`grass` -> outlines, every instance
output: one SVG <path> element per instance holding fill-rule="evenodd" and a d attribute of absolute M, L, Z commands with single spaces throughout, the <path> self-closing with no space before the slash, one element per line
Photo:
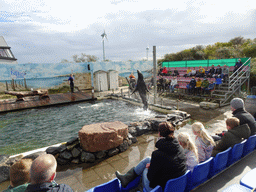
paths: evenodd
<path fill-rule="evenodd" d="M 2 93 L 0 95 L 0 100 L 7 99 L 15 99 L 18 97 L 15 96 Z"/>
<path fill-rule="evenodd" d="M 65 85 L 64 86 L 59 88 L 53 89 L 48 89 L 48 93 L 51 94 L 61 93 L 65 93 L 70 92 L 70 87 Z"/>

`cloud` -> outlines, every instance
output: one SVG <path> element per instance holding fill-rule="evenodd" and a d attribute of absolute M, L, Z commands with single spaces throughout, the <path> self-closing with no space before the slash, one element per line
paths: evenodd
<path fill-rule="evenodd" d="M 41 0 L 29 0 L 25 1 L 7 0 L 1 4 L 0 20 L 3 30 L 2 35 L 3 35 L 19 63 L 44 63 L 59 62 L 63 59 L 72 60 L 72 55 L 84 53 L 94 55 L 102 59 L 102 39 L 101 34 L 106 31 L 109 40 L 105 42 L 106 58 L 112 60 L 139 60 L 146 57 L 146 47 L 149 46 L 149 58 L 152 58 L 152 45 L 157 46 L 157 56 L 160 57 L 167 53 L 176 52 L 199 44 L 204 45 L 227 41 L 237 36 L 243 36 L 247 38 L 255 38 L 255 34 L 256 0 L 250 0 L 244 1 L 241 7 L 241 1 L 202 1 L 198 0 L 188 1 L 185 0 L 165 3 L 167 1 L 160 0 L 156 3 L 153 1 L 124 0 L 96 1 L 89 2 L 76 0 L 72 1 L 62 1 L 61 5 L 55 1 Z"/>

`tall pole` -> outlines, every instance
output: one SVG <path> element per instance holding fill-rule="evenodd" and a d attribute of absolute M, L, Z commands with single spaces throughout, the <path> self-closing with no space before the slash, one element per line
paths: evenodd
<path fill-rule="evenodd" d="M 102 36 L 103 48 L 103 61 L 105 61 L 105 55 L 104 42 L 105 37 L 107 40 L 107 36 L 104 29 L 104 33 L 100 36 Z"/>
<path fill-rule="evenodd" d="M 104 43 L 104 37 L 103 39 L 103 61 L 105 61 L 105 56 Z"/>
<path fill-rule="evenodd" d="M 149 47 L 147 47 L 146 50 L 146 56 L 148 62 L 148 55 Z"/>
<path fill-rule="evenodd" d="M 156 100 L 157 90 L 156 75 L 156 46 L 153 46 L 153 71 L 154 79 L 153 83 L 154 87 L 154 104 L 156 104 Z"/>

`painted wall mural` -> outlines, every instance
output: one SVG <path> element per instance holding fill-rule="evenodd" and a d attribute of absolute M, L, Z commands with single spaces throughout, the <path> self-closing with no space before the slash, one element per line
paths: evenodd
<path fill-rule="evenodd" d="M 126 62 L 104 62 L 82 63 L 55 63 L 43 64 L 39 63 L 21 64 L 0 64 L 0 74 L 1 72 L 0 82 L 3 87 L 5 83 L 10 83 L 13 79 L 18 82 L 26 79 L 26 83 L 29 88 L 54 88 L 59 87 L 64 85 L 68 85 L 67 79 L 70 73 L 73 73 L 75 77 L 75 83 L 77 86 L 84 87 L 84 84 L 90 83 L 90 86 L 93 86 L 93 72 L 100 70 L 108 71 L 109 70 L 117 70 L 120 76 L 127 77 L 132 71 L 136 76 L 136 72 L 138 69 L 145 72 L 144 76 L 149 76 L 150 74 L 144 71 L 152 70 L 153 66 L 152 61 L 128 61 Z M 88 68 L 88 64 L 90 65 L 90 69 Z"/>

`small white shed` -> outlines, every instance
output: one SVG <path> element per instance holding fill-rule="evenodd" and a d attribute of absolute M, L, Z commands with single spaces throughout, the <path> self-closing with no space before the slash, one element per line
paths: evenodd
<path fill-rule="evenodd" d="M 109 84 L 108 88 L 111 90 L 114 89 L 118 89 L 119 86 L 118 81 L 118 71 L 112 70 L 108 70 L 108 86 Z"/>
<path fill-rule="evenodd" d="M 108 83 L 107 72 L 102 70 L 100 70 L 95 72 L 94 73 L 94 87 L 95 91 L 107 91 L 108 89 Z"/>

